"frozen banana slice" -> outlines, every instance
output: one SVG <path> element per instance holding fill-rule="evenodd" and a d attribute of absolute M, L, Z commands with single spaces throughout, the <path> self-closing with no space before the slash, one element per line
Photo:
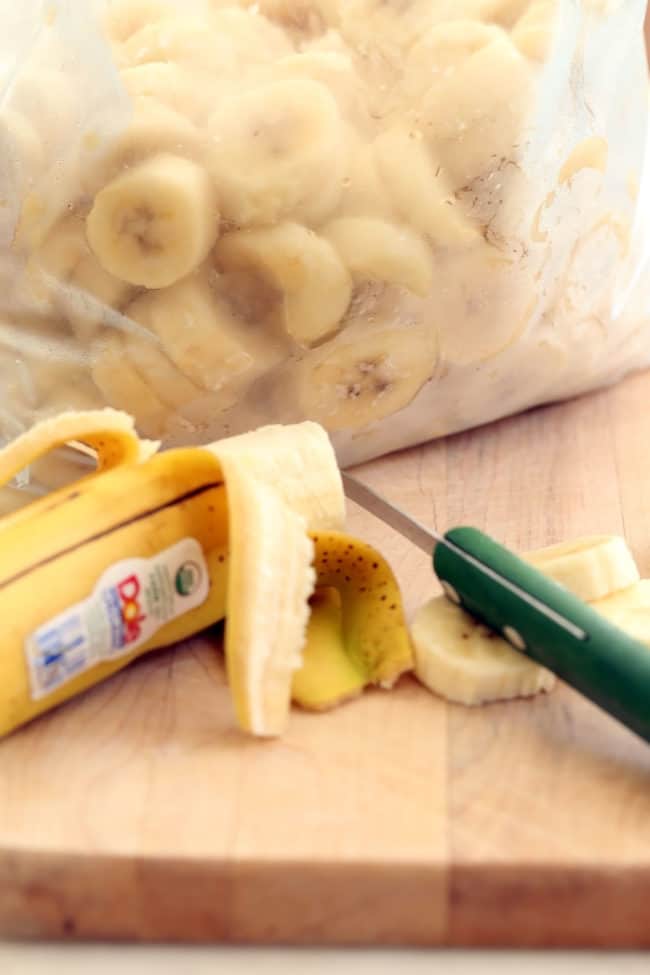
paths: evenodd
<path fill-rule="evenodd" d="M 246 10 L 231 5 L 215 9 L 209 23 L 209 31 L 215 31 L 226 38 L 238 56 L 243 68 L 251 64 L 268 62 L 290 54 L 293 49 L 292 45 L 284 30 L 265 17 L 258 4 Z"/>
<path fill-rule="evenodd" d="M 503 700 L 531 696 L 543 691 L 550 692 L 556 683 L 555 676 L 512 648 L 505 640 L 448 600 L 444 595 L 431 600 L 419 609 L 411 623 L 411 635 L 414 643 L 416 676 L 428 689 L 450 701 L 472 706 Z"/>
<path fill-rule="evenodd" d="M 323 233 L 337 251 L 356 282 L 379 281 L 403 287 L 422 297 L 428 296 L 433 283 L 432 255 L 426 243 L 410 229 L 384 220 L 358 217 L 342 217 L 324 227 Z"/>
<path fill-rule="evenodd" d="M 110 0 L 105 17 L 106 32 L 111 40 L 118 43 L 126 42 L 141 29 L 147 25 L 176 16 L 177 12 L 172 5 L 164 0 Z"/>
<path fill-rule="evenodd" d="M 114 336 L 102 346 L 95 358 L 91 371 L 93 380 L 108 405 L 125 411 L 135 418 L 138 429 L 147 436 L 162 440 L 165 434 L 168 410 L 142 378 L 127 356 L 124 344 L 120 336 Z"/>
<path fill-rule="evenodd" d="M 439 157 L 452 177 L 454 189 L 464 186 L 483 174 L 502 165 L 504 160 L 516 159 L 527 109 L 531 100 L 531 69 L 527 61 L 505 35 L 488 44 L 462 61 L 433 85 L 425 98 L 420 118 L 420 125 L 435 154 Z"/>
<path fill-rule="evenodd" d="M 329 242 L 301 225 L 293 223 L 284 223 L 268 229 L 238 231 L 224 236 L 219 242 L 215 250 L 217 264 L 222 270 L 254 269 L 281 293 L 283 325 L 287 333 L 300 344 L 308 346 L 330 335 L 338 329 L 352 298 L 352 281 L 337 252 Z"/>
<path fill-rule="evenodd" d="M 512 41 L 521 52 L 530 59 L 542 62 L 546 61 L 549 57 L 555 34 L 557 13 L 558 9 L 557 0 L 539 0 L 530 5 L 513 27 L 511 34 Z"/>
<path fill-rule="evenodd" d="M 242 0 L 243 5 L 257 9 L 265 16 L 285 29 L 298 40 L 322 34 L 329 28 L 338 26 L 340 16 L 340 8 L 347 0 Z"/>
<path fill-rule="evenodd" d="M 293 53 L 274 62 L 270 69 L 272 78 L 279 80 L 310 80 L 324 85 L 336 100 L 342 117 L 358 126 L 362 126 L 368 122 L 368 114 L 363 86 L 349 54 L 342 51 L 306 50 L 297 53 Z"/>
<path fill-rule="evenodd" d="M 149 95 L 138 95 L 133 97 L 133 112 L 131 122 L 123 132 L 107 144 L 95 162 L 82 171 L 82 190 L 92 196 L 121 171 L 162 153 L 169 153 L 198 161 L 204 157 L 204 147 L 198 129 L 188 118 L 159 101 L 157 97 Z"/>
<path fill-rule="evenodd" d="M 397 212 L 418 231 L 426 235 L 435 246 L 446 247 L 461 246 L 478 241 L 480 233 L 463 215 L 440 167 L 436 167 L 423 141 L 421 131 L 400 126 L 392 129 L 379 136 L 375 143 L 375 154 L 379 171 Z"/>
<path fill-rule="evenodd" d="M 164 352 L 160 340 L 155 336 L 148 337 L 126 334 L 124 338 L 125 353 L 132 365 L 153 392 L 163 404 L 173 410 L 180 410 L 204 395 L 203 391 L 178 370 Z"/>
<path fill-rule="evenodd" d="M 199 274 L 183 280 L 171 288 L 139 298 L 126 310 L 129 318 L 153 332 L 158 338 L 165 353 L 178 369 L 196 385 L 206 390 L 219 392 L 223 408 L 237 399 L 245 380 L 250 380 L 270 365 L 271 348 L 252 328 L 248 328 L 234 318 L 226 303 L 216 292 L 204 274 Z"/>
<path fill-rule="evenodd" d="M 419 101 L 437 81 L 442 79 L 468 57 L 478 51 L 489 43 L 505 36 L 501 28 L 470 19 L 454 19 L 445 23 L 431 22 L 408 51 L 405 61 L 404 76 L 399 86 L 407 102 L 417 110 Z"/>
<path fill-rule="evenodd" d="M 562 585 L 583 601 L 593 602 L 634 585 L 640 580 L 640 574 L 631 552 L 623 537 L 603 535 L 581 538 L 572 542 L 562 543 L 534 551 L 522 557 L 543 573 Z"/>
<path fill-rule="evenodd" d="M 393 219 L 397 216 L 389 188 L 382 178 L 375 145 L 361 138 L 350 128 L 349 133 L 349 162 L 342 195 L 337 211 L 340 216 L 375 217 Z"/>
<path fill-rule="evenodd" d="M 309 223 L 323 219 L 332 212 L 340 200 L 346 165 L 346 150 L 343 125 L 335 99 L 323 85 L 312 81 L 277 81 L 225 101 L 210 123 L 211 154 L 210 165 L 225 218 L 239 226 L 274 223 L 287 216 Z"/>
<path fill-rule="evenodd" d="M 197 76 L 197 84 L 202 83 L 205 78 L 228 78 L 237 76 L 238 66 L 237 54 L 226 33 L 211 30 L 209 21 L 203 17 L 177 16 L 147 24 L 134 34 L 119 48 L 118 63 L 121 68 L 156 62 L 174 63 L 185 67 Z"/>
<path fill-rule="evenodd" d="M 167 287 L 189 274 L 202 263 L 218 236 L 219 216 L 214 190 L 206 171 L 196 163 L 179 156 L 162 154 L 136 166 L 119 176 L 97 195 L 86 224 L 89 243 L 102 266 L 113 275 L 132 284 L 154 289 Z"/>
<path fill-rule="evenodd" d="M 358 430 L 398 412 L 409 404 L 434 373 L 438 356 L 437 334 L 431 325 L 387 325 L 359 320 L 347 324 L 343 332 L 331 341 L 305 355 L 297 367 L 297 391 L 298 406 L 304 415 L 321 424 L 331 432 L 345 429 Z"/>
<path fill-rule="evenodd" d="M 130 96 L 135 100 L 141 97 L 153 99 L 177 113 L 188 118 L 193 122 L 203 121 L 214 107 L 214 94 L 211 87 L 195 81 L 189 70 L 171 62 L 154 62 L 127 68 L 120 73 L 121 80 Z"/>

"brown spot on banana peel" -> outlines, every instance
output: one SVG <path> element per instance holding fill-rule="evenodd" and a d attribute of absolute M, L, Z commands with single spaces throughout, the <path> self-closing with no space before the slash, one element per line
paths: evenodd
<path fill-rule="evenodd" d="M 317 588 L 301 668 L 295 675 L 293 686 L 293 701 L 310 710 L 323 710 L 333 707 L 358 694 L 369 684 L 391 688 L 401 675 L 413 668 L 413 653 L 399 586 L 387 561 L 368 544 L 342 533 L 321 532 L 312 534 L 315 548 L 314 565 L 317 576 Z"/>

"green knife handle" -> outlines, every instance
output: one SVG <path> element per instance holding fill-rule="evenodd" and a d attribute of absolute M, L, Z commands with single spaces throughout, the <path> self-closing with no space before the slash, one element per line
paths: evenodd
<path fill-rule="evenodd" d="M 437 545 L 434 555 L 434 569 L 448 596 L 458 602 L 473 616 L 504 635 L 513 646 L 554 673 L 650 743 L 650 650 L 599 615 L 595 610 L 487 536 L 473 528 L 455 528 L 444 537 L 454 546 L 511 582 L 582 631 L 583 636 L 568 632 L 559 621 L 552 618 L 442 544 Z"/>

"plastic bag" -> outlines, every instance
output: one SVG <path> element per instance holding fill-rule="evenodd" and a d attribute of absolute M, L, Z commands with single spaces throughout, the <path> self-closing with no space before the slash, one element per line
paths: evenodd
<path fill-rule="evenodd" d="M 3 305 L 0 326 L 0 438 L 8 439 L 45 414 L 106 404 L 134 412 L 142 433 L 170 445 L 205 442 L 266 423 L 316 419 L 332 433 L 342 463 L 353 463 L 609 383 L 650 361 L 648 232 L 644 225 L 650 181 L 646 166 L 648 99 L 642 0 L 262 0 L 178 0 L 117 0 L 93 3 L 64 0 L 12 4 L 2 3 L 0 229 Z"/>

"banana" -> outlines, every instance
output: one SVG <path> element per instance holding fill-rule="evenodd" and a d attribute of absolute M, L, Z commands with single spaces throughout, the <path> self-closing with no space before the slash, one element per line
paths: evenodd
<path fill-rule="evenodd" d="M 236 401 L 243 387 L 271 364 L 274 346 L 263 336 L 234 317 L 223 298 L 218 294 L 206 274 L 199 274 L 185 279 L 172 287 L 137 299 L 126 311 L 129 318 L 157 336 L 165 353 L 181 373 L 200 388 L 219 393 L 222 409 Z"/>
<path fill-rule="evenodd" d="M 190 70 L 202 82 L 207 78 L 215 79 L 237 77 L 238 59 L 227 35 L 210 30 L 207 18 L 199 16 L 177 16 L 145 25 L 119 47 L 118 61 L 120 68 L 158 62 L 178 64 Z"/>
<path fill-rule="evenodd" d="M 282 295 L 282 314 L 284 330 L 301 345 L 309 346 L 329 336 L 339 328 L 352 296 L 352 281 L 336 251 L 329 242 L 301 225 L 293 223 L 282 223 L 273 228 L 240 231 L 225 235 L 214 250 L 218 266 L 223 270 L 254 269 Z"/>
<path fill-rule="evenodd" d="M 168 418 L 168 410 L 164 404 L 143 379 L 128 358 L 121 336 L 111 336 L 102 346 L 93 359 L 91 370 L 92 379 L 109 406 L 126 411 L 135 417 L 139 428 L 148 436 L 160 439 L 164 439 Z"/>
<path fill-rule="evenodd" d="M 372 280 L 385 282 L 403 287 L 422 297 L 428 296 L 433 283 L 432 255 L 425 242 L 409 228 L 376 218 L 342 217 L 328 224 L 322 232 L 336 250 L 355 281 L 361 283 Z"/>
<path fill-rule="evenodd" d="M 516 651 L 501 637 L 475 620 L 463 610 L 449 601 L 444 595 L 429 601 L 418 610 L 411 624 L 411 634 L 414 646 L 416 676 L 428 689 L 450 701 L 470 706 L 534 695 L 541 692 L 551 692 L 556 682 L 554 675 Z"/>
<path fill-rule="evenodd" d="M 398 213 L 437 247 L 451 247 L 467 245 L 477 242 L 480 236 L 479 232 L 461 212 L 441 168 L 436 166 L 422 141 L 422 133 L 399 125 L 381 134 L 375 142 L 375 153 L 379 171 Z"/>
<path fill-rule="evenodd" d="M 340 533 L 319 531 L 314 537 L 315 547 L 314 564 L 317 584 L 301 667 L 293 677 L 292 696 L 295 702 L 311 710 L 325 710 L 361 693 L 367 686 L 376 685 L 386 689 L 392 688 L 402 674 L 413 669 L 413 653 L 405 620 L 400 590 L 390 567 L 374 548 Z"/>
<path fill-rule="evenodd" d="M 523 55 L 535 61 L 544 62 L 548 60 L 555 34 L 555 21 L 558 9 L 556 0 L 539 0 L 530 5 L 515 24 L 511 32 L 511 38 L 513 42 Z"/>
<path fill-rule="evenodd" d="M 603 535 L 583 538 L 537 550 L 523 557 L 541 571 L 569 590 L 583 601 L 594 602 L 619 591 L 633 587 L 640 579 L 639 570 L 623 537 Z"/>
<path fill-rule="evenodd" d="M 642 580 L 619 592 L 615 592 L 595 603 L 594 608 L 602 615 L 629 635 L 650 647 L 650 580 Z"/>
<path fill-rule="evenodd" d="M 449 174 L 454 189 L 464 186 L 508 160 L 516 159 L 523 122 L 532 97 L 530 66 L 508 37 L 504 36 L 487 44 L 463 60 L 451 71 L 439 79 L 429 90 L 418 115 L 419 123 L 437 158 L 441 160 Z"/>
<path fill-rule="evenodd" d="M 87 236 L 91 247 L 103 267 L 117 278 L 132 284 L 154 289 L 170 286 L 193 271 L 202 263 L 217 238 L 219 229 L 219 214 L 215 195 L 207 173 L 197 164 L 180 156 L 162 154 L 135 166 L 118 177 L 97 195 L 86 223 Z"/>
<path fill-rule="evenodd" d="M 357 135 L 354 131 L 350 130 L 348 142 L 349 146 L 349 160 L 347 173 L 343 183 L 343 192 L 337 211 L 340 216 L 352 216 L 394 219 L 396 215 L 390 188 L 382 178 L 381 170 L 375 144 Z"/>
<path fill-rule="evenodd" d="M 210 112 L 214 99 L 213 89 L 209 86 L 196 83 L 190 71 L 176 64 L 168 62 L 154 62 L 135 66 L 122 70 L 120 76 L 122 83 L 133 100 L 140 98 L 153 99 L 196 124 L 204 121 Z"/>
<path fill-rule="evenodd" d="M 395 325 L 372 321 L 350 321 L 343 331 L 331 341 L 305 354 L 295 368 L 295 387 L 292 392 L 303 415 L 322 424 L 330 432 L 346 429 L 358 430 L 398 412 L 409 404 L 435 372 L 438 356 L 438 343 L 435 329 L 428 323 L 424 325 L 405 324 Z"/>
<path fill-rule="evenodd" d="M 105 17 L 105 23 L 106 31 L 111 40 L 119 44 L 126 42 L 146 25 L 174 17 L 176 13 L 174 6 L 165 0 L 110 0 Z"/>
<path fill-rule="evenodd" d="M 335 99 L 323 85 L 312 81 L 276 81 L 226 100 L 211 121 L 209 129 L 211 143 L 210 166 L 225 218 L 238 226 L 253 224 L 271 224 L 289 216 L 298 221 L 309 223 L 322 221 L 334 210 L 340 199 L 347 161 L 343 125 Z"/>
<path fill-rule="evenodd" d="M 146 336 L 125 334 L 123 338 L 124 350 L 129 361 L 159 400 L 171 410 L 183 413 L 184 408 L 190 407 L 193 403 L 204 395 L 204 391 L 196 385 L 178 370 L 164 352 L 157 336 Z"/>
<path fill-rule="evenodd" d="M 191 120 L 160 101 L 156 95 L 135 95 L 132 100 L 132 115 L 129 125 L 117 135 L 102 149 L 94 163 L 85 168 L 82 173 L 82 191 L 92 197 L 118 174 L 160 154 L 168 153 L 201 162 L 204 155 L 204 147 L 198 130 Z"/>
<path fill-rule="evenodd" d="M 213 11 L 209 26 L 219 34 L 223 35 L 236 53 L 240 64 L 245 68 L 253 64 L 271 62 L 290 54 L 292 50 L 292 43 L 282 28 L 265 17 L 261 8 L 257 5 L 247 9 L 240 9 L 235 6 L 223 6 Z"/>
<path fill-rule="evenodd" d="M 68 150 L 70 141 L 80 119 L 81 101 L 74 86 L 74 71 L 68 67 L 69 74 L 62 68 L 40 66 L 21 69 L 11 87 L 10 108 L 24 116 L 34 128 L 44 147 L 49 162 L 52 158 L 53 154 Z M 50 63 L 54 63 L 57 56 L 54 51 L 49 52 Z M 56 111 L 52 111 L 52 105 L 56 105 Z"/>
<path fill-rule="evenodd" d="M 0 139 L 6 155 L 11 162 L 14 171 L 17 177 L 31 186 L 43 171 L 45 166 L 45 148 L 42 140 L 33 123 L 24 115 L 18 111 L 4 107 L 0 113 Z"/>
<path fill-rule="evenodd" d="M 280 25 L 298 40 L 323 34 L 328 28 L 337 26 L 340 19 L 340 9 L 342 0 L 242 0 L 244 6 L 251 7 L 258 10 L 272 21 Z"/>
<path fill-rule="evenodd" d="M 341 117 L 354 124 L 357 129 L 368 126 L 368 114 L 363 86 L 354 66 L 351 56 L 343 51 L 331 51 L 308 48 L 298 53 L 293 53 L 273 62 L 269 69 L 271 77 L 278 80 L 310 80 L 324 85 L 336 100 Z"/>

